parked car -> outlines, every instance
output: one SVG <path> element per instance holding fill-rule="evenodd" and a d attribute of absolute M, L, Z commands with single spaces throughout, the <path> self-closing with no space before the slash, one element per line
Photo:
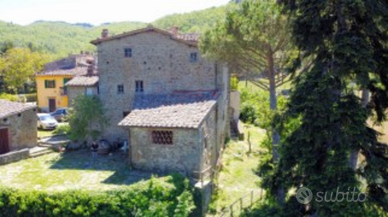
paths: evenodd
<path fill-rule="evenodd" d="M 51 116 L 55 118 L 56 120 L 60 122 L 67 121 L 68 119 L 68 109 L 66 108 L 60 108 L 62 109 L 57 109 L 57 110 L 51 113 Z"/>
<path fill-rule="evenodd" d="M 58 123 L 55 118 L 50 115 L 51 114 L 45 113 L 39 113 L 37 114 L 38 118 L 37 127 L 40 129 L 55 129 L 57 127 Z"/>

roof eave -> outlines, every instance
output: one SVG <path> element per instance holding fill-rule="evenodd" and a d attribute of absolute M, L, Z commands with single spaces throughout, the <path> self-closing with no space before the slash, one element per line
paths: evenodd
<path fill-rule="evenodd" d="M 120 39 L 125 37 L 134 35 L 146 32 L 151 31 L 157 32 L 167 36 L 170 36 L 171 39 L 188 45 L 197 47 L 198 46 L 198 42 L 196 41 L 188 41 L 174 37 L 172 34 L 167 31 L 158 28 L 152 27 L 147 27 L 145 28 L 144 28 L 128 32 L 124 32 L 124 33 L 106 38 L 100 38 L 90 41 L 91 44 L 96 45 L 106 41 L 112 41 L 110 40 Z"/>

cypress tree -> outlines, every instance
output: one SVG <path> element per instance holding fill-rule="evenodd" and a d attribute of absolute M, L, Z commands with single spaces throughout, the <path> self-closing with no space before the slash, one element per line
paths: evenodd
<path fill-rule="evenodd" d="M 282 118 L 283 126 L 290 121 L 297 119 L 300 123 L 284 140 L 280 149 L 280 161 L 271 177 L 263 182 L 271 187 L 274 196 L 280 185 L 287 190 L 309 188 L 315 197 L 307 204 L 296 203 L 296 197 L 291 196 L 286 207 L 302 211 L 299 213 L 323 216 L 339 215 L 343 216 L 358 215 L 368 215 L 388 212 L 388 146 L 377 141 L 378 133 L 366 124 L 369 118 L 376 117 L 377 121 L 383 121 L 388 104 L 388 2 L 384 0 L 323 0 L 319 1 L 303 0 L 284 0 L 280 2 L 286 6 L 286 11 L 292 19 L 292 29 L 294 42 L 302 54 L 296 62 L 303 64 L 306 59 L 312 60 L 313 64 L 309 70 L 296 78 L 288 109 Z M 354 191 L 366 193 L 366 202 L 348 202 Z M 348 193 L 348 197 L 341 201 L 331 202 L 327 200 L 332 195 L 338 195 L 337 192 Z M 368 104 L 363 103 L 358 90 L 370 91 L 371 97 Z M 360 153 L 358 165 L 355 169 L 351 163 L 355 153 Z M 316 197 L 318 192 L 324 192 L 328 196 L 321 201 Z M 355 193 L 353 199 L 359 195 Z"/>

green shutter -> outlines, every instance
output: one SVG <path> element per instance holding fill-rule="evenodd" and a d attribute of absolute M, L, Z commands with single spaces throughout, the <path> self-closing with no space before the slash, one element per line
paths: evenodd
<path fill-rule="evenodd" d="M 48 88 L 48 81 L 46 80 L 44 80 L 45 84 L 45 88 Z"/>
<path fill-rule="evenodd" d="M 55 82 L 55 80 L 53 80 L 53 88 L 55 88 L 56 87 Z"/>

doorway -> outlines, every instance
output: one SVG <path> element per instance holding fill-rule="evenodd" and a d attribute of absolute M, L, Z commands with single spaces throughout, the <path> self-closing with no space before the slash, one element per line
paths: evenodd
<path fill-rule="evenodd" d="M 54 112 L 56 109 L 56 102 L 55 98 L 53 99 L 49 99 L 49 112 Z"/>
<path fill-rule="evenodd" d="M 8 129 L 7 128 L 4 128 L 0 129 L 0 154 L 4 154 L 9 152 L 10 150 L 9 140 L 9 136 Z"/>

